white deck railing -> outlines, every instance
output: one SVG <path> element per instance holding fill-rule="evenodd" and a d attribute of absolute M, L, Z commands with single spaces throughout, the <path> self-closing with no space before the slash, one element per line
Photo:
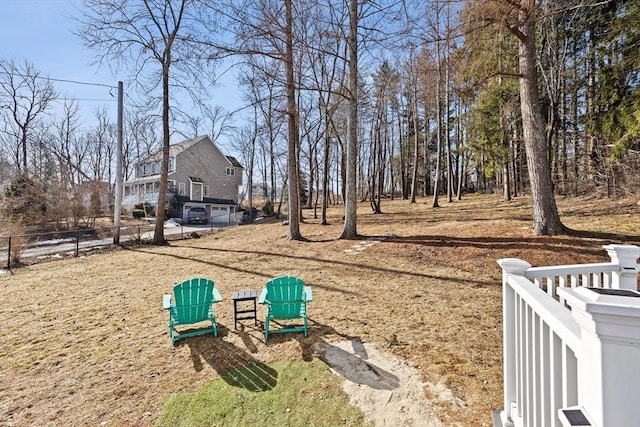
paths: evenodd
<path fill-rule="evenodd" d="M 504 351 L 504 409 L 500 414 L 501 426 L 534 427 L 588 425 L 600 427 L 640 425 L 640 406 L 636 402 L 640 389 L 640 297 L 620 296 L 637 290 L 640 248 L 636 246 L 610 245 L 605 247 L 611 258 L 611 263 L 541 267 L 532 268 L 526 261 L 515 259 L 502 259 L 498 261 L 503 269 Z M 586 288 L 608 288 L 606 295 Z"/>

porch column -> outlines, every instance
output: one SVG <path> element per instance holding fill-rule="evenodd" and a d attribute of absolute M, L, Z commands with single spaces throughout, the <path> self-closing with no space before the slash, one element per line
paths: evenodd
<path fill-rule="evenodd" d="M 523 260 L 515 258 L 505 258 L 497 261 L 503 271 L 503 363 L 504 385 L 504 409 L 501 415 L 501 419 L 503 427 L 513 426 L 513 418 L 521 416 L 518 414 L 513 414 L 517 407 L 511 403 L 518 401 L 517 400 L 516 344 L 516 294 L 513 288 L 508 285 L 507 280 L 509 275 L 524 276 L 526 272 L 532 265 Z"/>
<path fill-rule="evenodd" d="M 638 366 L 640 359 L 640 294 L 634 291 L 604 289 L 598 292 L 582 287 L 577 288 L 560 288 L 558 293 L 572 309 L 572 315 L 581 328 L 581 348 L 578 359 L 578 403 L 595 425 L 600 427 L 637 425 L 640 415 L 640 406 L 637 401 L 640 391 L 640 370 Z"/>
<path fill-rule="evenodd" d="M 620 269 L 612 274 L 612 288 L 617 289 L 624 289 L 637 290 L 638 283 L 637 280 L 638 275 L 637 266 L 637 261 L 640 256 L 640 247 L 633 245 L 620 245 L 613 244 L 602 246 L 609 254 L 612 263 L 619 265 Z"/>

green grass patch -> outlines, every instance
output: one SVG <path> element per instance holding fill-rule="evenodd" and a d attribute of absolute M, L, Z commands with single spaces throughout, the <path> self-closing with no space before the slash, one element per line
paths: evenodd
<path fill-rule="evenodd" d="M 224 374 L 223 378 L 207 384 L 194 393 L 180 393 L 172 396 L 165 405 L 157 423 L 158 426 L 217 426 L 221 427 L 246 426 L 328 427 L 343 426 L 365 426 L 363 414 L 360 410 L 350 405 L 348 397 L 342 389 L 340 378 L 331 373 L 327 366 L 318 359 L 311 362 L 291 361 L 279 362 L 271 366 L 257 365 L 251 367 L 231 370 Z"/>

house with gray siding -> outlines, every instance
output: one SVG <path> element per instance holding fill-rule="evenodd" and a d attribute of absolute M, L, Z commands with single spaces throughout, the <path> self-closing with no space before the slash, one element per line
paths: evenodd
<path fill-rule="evenodd" d="M 172 204 L 182 218 L 186 219 L 190 208 L 200 206 L 206 209 L 211 222 L 227 222 L 237 213 L 239 188 L 242 183 L 243 167 L 236 159 L 223 153 L 208 136 L 199 136 L 170 146 L 168 184 L 170 191 L 167 202 Z M 162 155 L 160 151 L 144 159 L 136 165 L 135 178 L 123 183 L 123 207 L 130 210 L 137 204 L 146 202 L 156 207 L 159 193 Z"/>

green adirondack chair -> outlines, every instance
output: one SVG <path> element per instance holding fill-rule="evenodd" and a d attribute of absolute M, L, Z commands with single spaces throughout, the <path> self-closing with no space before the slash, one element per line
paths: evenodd
<path fill-rule="evenodd" d="M 215 287 L 213 281 L 202 277 L 196 277 L 184 281 L 175 285 L 173 289 L 175 301 L 171 304 L 171 295 L 165 294 L 163 298 L 163 308 L 168 310 L 170 315 L 169 324 L 169 330 L 171 339 L 173 345 L 179 339 L 198 335 L 202 335 L 212 333 L 217 337 L 217 327 L 216 316 L 213 309 L 213 305 L 223 299 Z M 176 329 L 177 326 L 193 324 L 210 320 L 212 324 L 211 328 L 206 328 L 184 331 L 179 333 Z"/>
<path fill-rule="evenodd" d="M 259 303 L 267 306 L 268 310 L 265 322 L 265 340 L 268 339 L 270 331 L 270 320 L 282 320 L 303 319 L 303 326 L 285 327 L 272 331 L 271 333 L 304 332 L 304 336 L 308 337 L 307 314 L 307 305 L 312 299 L 312 292 L 310 286 L 304 286 L 304 282 L 300 279 L 292 276 L 281 276 L 268 281 L 263 289 L 259 298 Z"/>

